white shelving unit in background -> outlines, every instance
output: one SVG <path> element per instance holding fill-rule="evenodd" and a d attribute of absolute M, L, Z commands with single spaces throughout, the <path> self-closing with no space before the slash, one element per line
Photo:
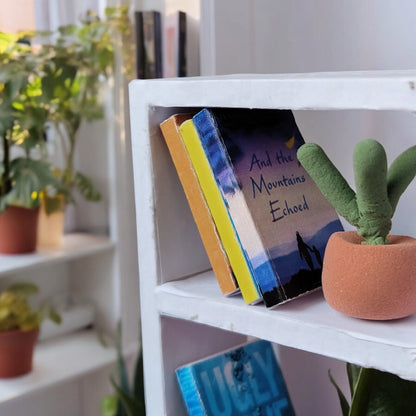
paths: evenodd
<path fill-rule="evenodd" d="M 142 324 L 147 408 L 149 416 L 179 416 L 185 414 L 173 370 L 180 365 L 238 343 L 251 336 L 267 339 L 277 344 L 295 349 L 396 373 L 405 379 L 416 380 L 416 315 L 400 321 L 374 322 L 353 319 L 333 311 L 325 302 L 321 293 L 317 292 L 285 304 L 273 310 L 266 310 L 264 305 L 247 306 L 239 296 L 227 298 L 221 295 L 209 264 L 168 151 L 160 132 L 159 123 L 173 114 L 203 107 L 235 107 L 289 109 L 293 110 L 305 140 L 309 142 L 311 136 L 328 149 L 337 166 L 351 179 L 352 149 L 355 142 L 377 131 L 389 154 L 396 155 L 410 143 L 414 145 L 414 129 L 416 122 L 412 114 L 416 109 L 416 71 L 365 72 L 274 75 L 246 75 L 164 80 L 134 81 L 130 86 L 130 103 L 137 226 L 139 267 L 141 278 L 141 314 L 146 318 Z M 405 123 L 411 136 L 387 137 L 379 127 L 386 118 L 393 118 L 399 114 L 401 124 Z M 416 225 L 410 222 L 402 205 L 396 213 L 397 229 L 405 229 L 409 235 L 416 235 Z M 416 193 L 413 185 L 408 191 L 405 205 L 416 204 Z M 338 120 L 337 135 L 326 127 L 326 120 Z M 307 392 L 299 399 L 294 399 L 295 409 L 303 408 L 299 400 L 309 401 Z M 313 404 L 308 402 L 310 414 L 315 414 Z M 319 401 L 326 402 L 324 393 Z M 347 141 L 342 139 L 343 135 L 351 138 Z M 298 375 L 298 384 L 304 375 Z"/>
<path fill-rule="evenodd" d="M 0 412 L 1 416 L 27 415 L 94 416 L 101 413 L 101 401 L 105 395 L 113 391 L 109 379 L 117 364 L 116 350 L 113 344 L 108 347 L 103 346 L 100 339 L 109 335 L 114 339 L 117 322 L 121 321 L 123 330 L 123 346 L 126 358 L 133 362 L 138 347 L 140 323 L 138 275 L 136 255 L 137 250 L 135 229 L 131 158 L 129 138 L 120 129 L 120 120 L 110 115 L 106 120 L 82 127 L 79 149 L 77 168 L 91 178 L 103 197 L 98 203 L 88 203 L 77 197 L 76 204 L 68 207 L 73 220 L 69 221 L 70 231 L 65 234 L 62 246 L 55 248 L 40 248 L 34 253 L 19 255 L 0 255 L 0 289 L 15 281 L 28 281 L 36 283 L 40 289 L 39 298 L 56 297 L 64 306 L 63 318 L 67 318 L 67 324 L 56 328 L 51 324 L 41 335 L 47 333 L 48 339 L 40 339 L 36 346 L 32 373 L 11 380 L 0 380 Z M 77 330 L 76 319 L 81 320 L 84 328 Z M 65 309 L 70 304 L 73 309 Z"/>

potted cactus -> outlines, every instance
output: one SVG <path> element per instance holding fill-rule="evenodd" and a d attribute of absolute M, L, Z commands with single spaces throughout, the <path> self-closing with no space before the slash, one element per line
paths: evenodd
<path fill-rule="evenodd" d="M 416 146 L 411 147 L 398 156 L 388 168 L 385 150 L 379 142 L 370 139 L 359 142 L 354 149 L 353 162 L 356 191 L 354 191 L 319 146 L 308 142 L 298 149 L 298 159 L 317 185 L 325 197 L 334 207 L 357 231 L 347 231 L 335 233 L 329 239 L 325 254 L 322 275 L 322 283 L 325 299 L 335 309 L 348 315 L 360 318 L 380 320 L 401 318 L 416 313 L 416 240 L 408 236 L 389 235 L 392 224 L 391 220 L 400 197 L 416 174 Z"/>
<path fill-rule="evenodd" d="M 34 308 L 28 303 L 28 298 L 38 292 L 37 286 L 27 283 L 16 283 L 0 293 L 0 378 L 9 378 L 23 375 L 31 371 L 32 367 L 33 355 L 34 347 L 38 338 L 40 325 L 43 319 L 48 318 L 56 323 L 60 323 L 61 319 L 49 302 L 44 302 L 38 308 Z"/>

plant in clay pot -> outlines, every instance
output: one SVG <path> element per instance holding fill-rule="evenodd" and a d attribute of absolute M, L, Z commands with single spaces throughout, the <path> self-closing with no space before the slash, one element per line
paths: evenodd
<path fill-rule="evenodd" d="M 58 28 L 54 43 L 49 45 L 43 45 L 43 49 L 47 51 L 42 82 L 43 95 L 48 99 L 53 107 L 50 120 L 53 127 L 48 136 L 54 142 L 57 156 L 61 160 L 55 172 L 61 185 L 61 192 L 51 188 L 43 190 L 44 216 L 40 218 L 42 222 L 54 213 L 62 212 L 67 204 L 75 201 L 75 191 L 88 201 L 99 201 L 101 197 L 92 180 L 75 167 L 75 158 L 81 136 L 80 129 L 83 124 L 104 118 L 104 104 L 103 91 L 113 72 L 115 52 L 118 45 L 122 51 L 122 40 L 130 35 L 130 25 L 127 6 L 106 8 L 106 16 L 102 19 L 88 11 L 77 25 L 68 25 Z M 89 140 L 86 136 L 83 140 Z M 63 221 L 61 225 L 63 233 Z"/>
<path fill-rule="evenodd" d="M 43 57 L 39 54 L 34 52 L 30 46 L 18 42 L 18 35 L 9 35 L 0 33 L 0 137 L 1 145 L 0 180 L 0 253 L 17 253 L 34 251 L 36 247 L 36 238 L 38 211 L 40 200 L 39 196 L 41 191 L 49 186 L 59 187 L 59 183 L 53 174 L 51 164 L 42 158 L 42 152 L 46 123 L 49 116 L 49 107 L 44 103 L 40 84 Z"/>
<path fill-rule="evenodd" d="M 353 162 L 356 191 L 352 189 L 321 148 L 314 143 L 306 143 L 298 149 L 298 159 L 330 203 L 357 231 L 336 232 L 330 237 L 325 252 L 322 276 L 322 284 L 325 298 L 333 308 L 348 315 L 366 319 L 394 319 L 404 317 L 416 312 L 416 240 L 408 236 L 389 235 L 392 224 L 391 220 L 400 197 L 416 175 L 416 146 L 411 147 L 398 156 L 388 168 L 385 150 L 379 142 L 370 139 L 359 142 L 354 149 Z"/>
<path fill-rule="evenodd" d="M 41 323 L 46 317 L 56 323 L 60 323 L 61 319 L 49 302 L 43 302 L 38 308 L 34 308 L 28 303 L 28 298 L 38 292 L 38 288 L 35 285 L 27 283 L 16 283 L 0 293 L 0 378 L 7 378 L 19 376 L 30 372 L 32 368 L 33 352 L 38 336 Z"/>

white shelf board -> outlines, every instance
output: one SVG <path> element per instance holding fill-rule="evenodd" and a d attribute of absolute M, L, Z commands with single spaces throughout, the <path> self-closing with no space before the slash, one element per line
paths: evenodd
<path fill-rule="evenodd" d="M 42 248 L 33 253 L 12 255 L 0 255 L 0 276 L 5 274 L 39 266 L 49 263 L 63 262 L 69 260 L 107 251 L 114 249 L 114 243 L 106 236 L 102 236 L 80 233 L 72 233 L 64 236 L 62 247 L 52 248 Z"/>
<path fill-rule="evenodd" d="M 6 402 L 57 384 L 79 376 L 83 376 L 90 372 L 102 368 L 115 362 L 116 358 L 116 352 L 114 348 L 104 347 L 99 343 L 97 334 L 91 330 L 85 330 L 51 340 L 38 343 L 35 350 L 33 369 L 31 373 L 17 378 L 0 380 L 0 403 Z"/>
<path fill-rule="evenodd" d="M 225 297 L 221 294 L 213 272 L 209 271 L 184 279 L 163 284 L 156 289 L 157 308 L 161 314 L 265 339 L 276 343 L 354 363 L 363 366 L 376 368 L 394 373 L 405 379 L 416 380 L 416 314 L 405 319 L 381 322 L 360 320 L 343 315 L 332 309 L 325 301 L 321 289 L 269 310 L 262 304 L 253 306 L 245 304 L 241 296 Z"/>
<path fill-rule="evenodd" d="M 132 103 L 132 111 L 137 104 L 148 108 L 157 107 L 198 107 L 203 106 L 226 107 L 285 108 L 295 110 L 301 109 L 332 110 L 341 109 L 404 110 L 413 112 L 416 108 L 416 70 L 402 70 L 400 71 L 364 71 L 285 74 L 242 74 L 206 77 L 197 77 L 145 80 L 135 80 L 130 83 L 130 95 L 140 97 Z"/>

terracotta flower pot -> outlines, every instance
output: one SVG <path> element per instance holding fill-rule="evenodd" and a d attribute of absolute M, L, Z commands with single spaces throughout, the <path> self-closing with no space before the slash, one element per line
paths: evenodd
<path fill-rule="evenodd" d="M 351 316 L 364 319 L 383 320 L 395 319 L 408 316 L 416 312 L 416 239 L 405 236 L 389 236 L 390 244 L 386 245 L 361 245 L 362 239 L 356 232 L 347 231 L 334 233 L 329 240 L 325 252 L 322 275 L 322 285 L 325 298 L 334 309 Z"/>
<path fill-rule="evenodd" d="M 38 226 L 37 235 L 37 246 L 40 247 L 50 248 L 55 247 L 61 247 L 63 242 L 64 229 L 65 217 L 65 207 L 62 202 L 62 209 L 54 212 L 48 215 L 45 210 L 44 204 L 41 204 L 39 214 Z"/>
<path fill-rule="evenodd" d="M 36 250 L 37 232 L 38 214 L 39 208 L 29 209 L 16 206 L 8 206 L 0 216 L 0 253 L 7 254 L 16 254 L 32 252 Z"/>
<path fill-rule="evenodd" d="M 0 332 L 0 378 L 10 378 L 20 376 L 29 373 L 32 369 L 34 347 L 38 339 L 39 331 L 37 328 L 36 330 L 28 331 L 15 330 Z"/>

